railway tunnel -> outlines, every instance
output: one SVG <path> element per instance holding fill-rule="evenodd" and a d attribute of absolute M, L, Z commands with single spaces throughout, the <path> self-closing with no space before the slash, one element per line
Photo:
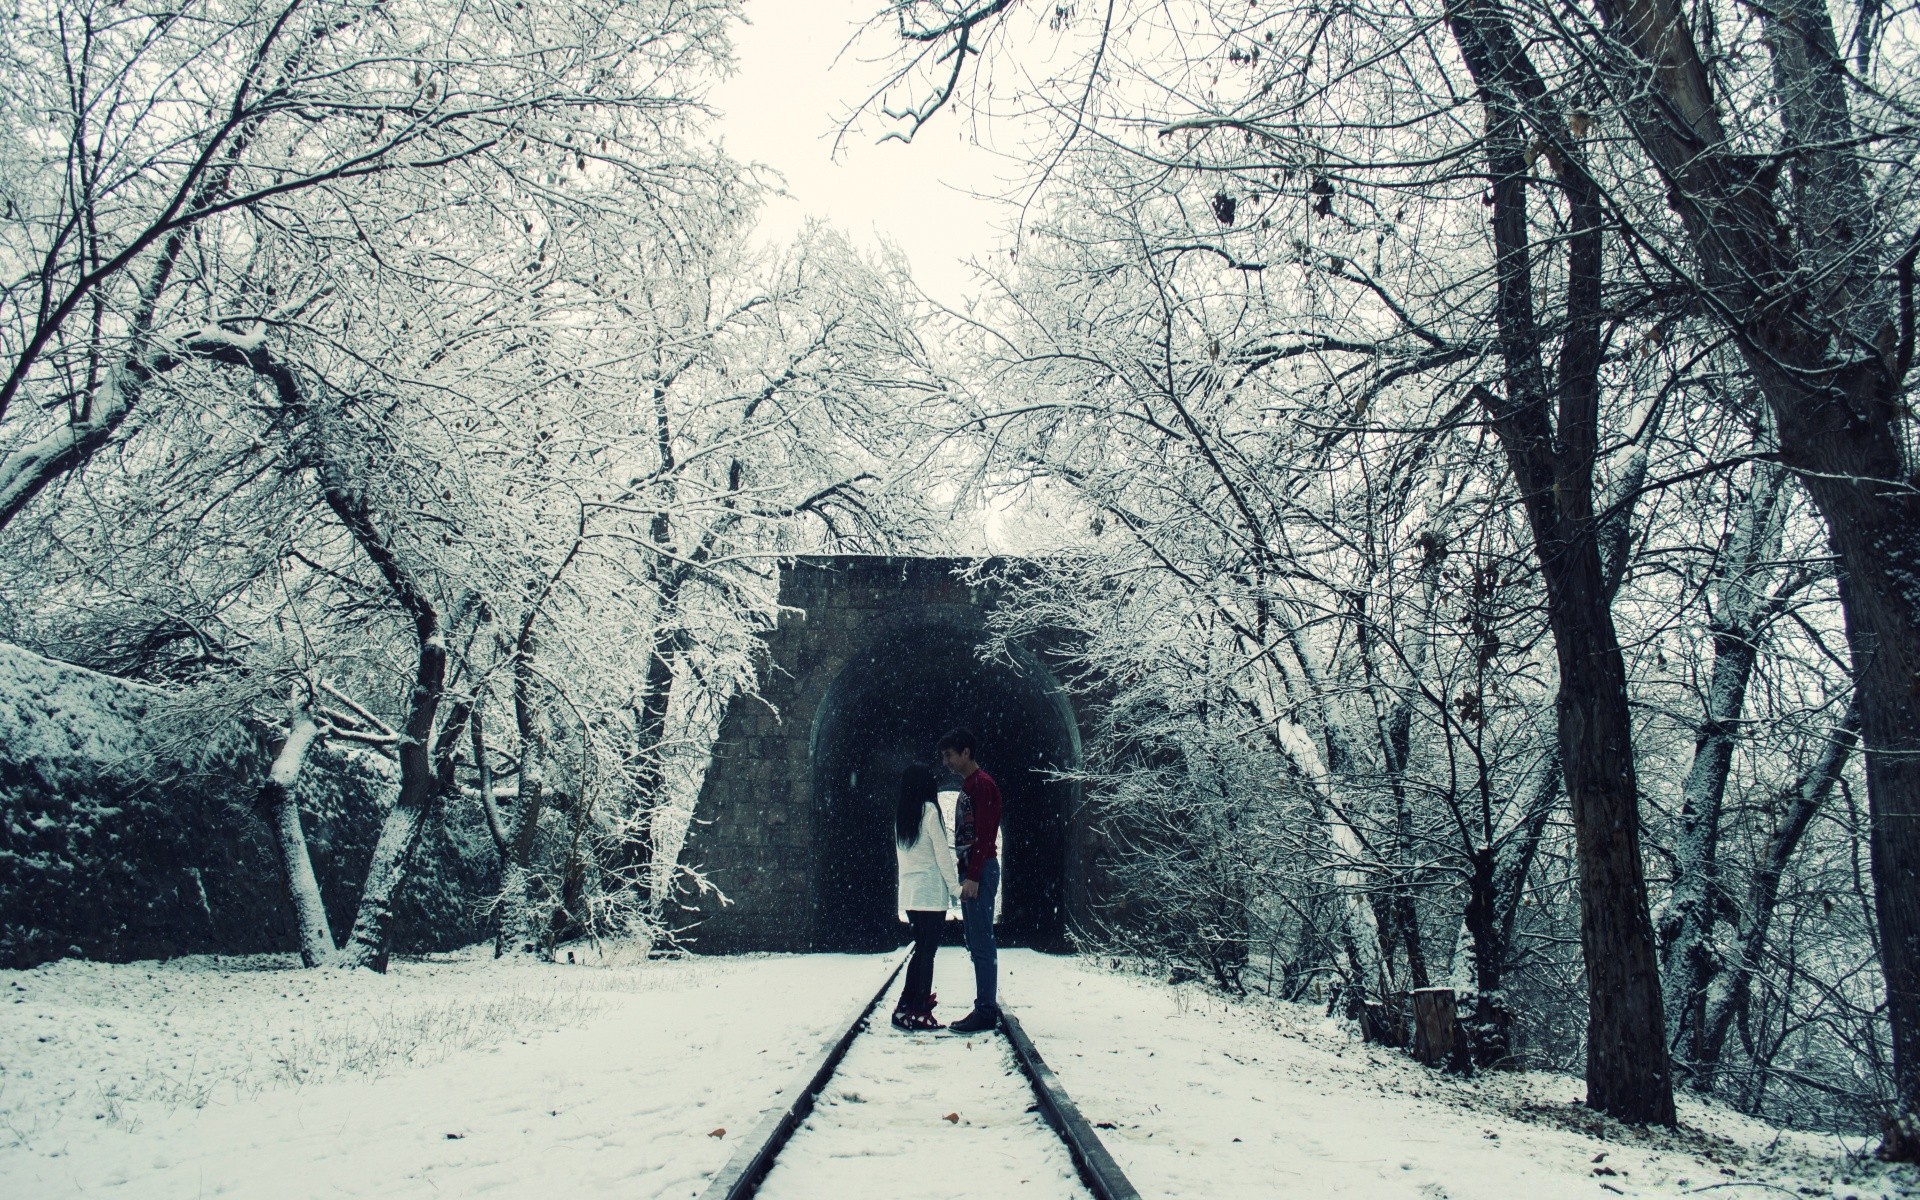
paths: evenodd
<path fill-rule="evenodd" d="M 681 918 L 690 944 L 705 953 L 758 950 L 869 951 L 902 944 L 905 928 L 896 910 L 892 815 L 901 769 L 912 762 L 936 765 L 935 742 L 947 729 L 964 723 L 980 737 L 979 758 L 1005 793 L 999 938 L 1005 944 L 1060 950 L 1089 899 L 1094 841 L 1085 824 L 1079 785 L 1056 774 L 1079 767 L 1084 698 L 1070 697 L 1048 665 L 1050 641 L 1042 637 L 991 660 L 980 653 L 997 592 L 963 582 L 964 560 L 823 555 L 793 560 L 782 572 L 782 621 L 768 634 L 757 694 L 736 698 L 725 715 L 682 860 L 703 872 L 718 892 L 684 896 Z"/>

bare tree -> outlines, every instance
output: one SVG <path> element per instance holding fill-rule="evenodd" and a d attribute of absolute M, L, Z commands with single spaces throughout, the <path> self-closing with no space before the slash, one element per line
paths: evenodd
<path fill-rule="evenodd" d="M 1911 584 L 1920 555 L 1920 508 L 1912 489 L 1911 432 L 1902 399 L 1914 358 L 1914 263 L 1920 244 L 1913 209 L 1912 60 L 1897 41 L 1881 54 L 1886 22 L 1861 5 L 1850 64 L 1827 3 L 1811 0 L 1763 10 L 1756 24 L 1728 25 L 1753 56 L 1703 53 L 1695 18 L 1667 0 L 1607 1 L 1597 28 L 1575 23 L 1561 35 L 1590 52 L 1638 147 L 1652 162 L 1683 231 L 1677 242 L 1699 301 L 1729 332 L 1778 425 L 1781 461 L 1798 476 L 1825 519 L 1842 574 L 1841 592 L 1858 691 L 1872 821 L 1873 865 L 1893 1043 L 1897 1101 L 1883 1151 L 1902 1160 L 1920 1159 L 1920 720 L 1911 697 L 1920 669 L 1920 601 Z M 1648 237 L 1660 236 L 1657 219 L 1647 219 Z"/>
<path fill-rule="evenodd" d="M 0 121 L 8 127 L 5 216 L 0 223 L 10 269 L 0 284 L 0 448 L 0 524 L 114 438 L 160 375 L 217 346 L 195 332 L 250 315 L 287 315 L 299 297 L 222 292 L 227 279 L 208 260 L 237 253 L 290 222 L 285 208 L 319 196 L 337 206 L 384 178 L 464 170 L 513 172 L 532 165 L 525 152 L 633 171 L 689 102 L 689 73 L 712 59 L 730 5 L 693 1 L 656 11 L 615 3 L 573 5 L 549 13 L 342 1 L 209 0 L 181 7 L 55 0 L 22 7 L 6 25 L 0 56 L 12 69 Z"/>

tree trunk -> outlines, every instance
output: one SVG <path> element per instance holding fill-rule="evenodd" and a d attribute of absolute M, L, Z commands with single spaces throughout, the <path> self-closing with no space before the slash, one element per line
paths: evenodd
<path fill-rule="evenodd" d="M 496 798 L 491 766 L 487 756 L 483 712 L 476 702 L 469 721 L 471 749 L 476 765 L 479 800 L 489 833 L 495 847 L 500 866 L 504 869 L 511 856 L 511 841 Z"/>
<path fill-rule="evenodd" d="M 1382 957 L 1383 938 L 1370 895 L 1367 863 L 1370 857 L 1360 834 L 1332 794 L 1328 772 L 1305 729 L 1282 718 L 1274 718 L 1267 729 L 1269 741 L 1293 767 L 1305 785 L 1313 817 L 1324 835 L 1332 887 L 1343 917 L 1342 936 L 1355 986 L 1362 1003 L 1370 992 L 1384 1004 L 1394 992 L 1390 961 Z M 1358 1006 L 1351 1006 L 1358 1019 Z"/>
<path fill-rule="evenodd" d="M 1752 982 L 1762 960 L 1784 872 L 1814 816 L 1837 784 L 1859 733 L 1858 707 L 1851 705 L 1816 759 L 1789 792 L 1789 806 L 1777 823 L 1766 852 L 1749 879 L 1747 900 L 1729 969 L 1716 979 L 1702 1000 L 1703 1015 L 1696 1070 L 1691 1081 L 1697 1091 L 1711 1091 L 1728 1034 L 1737 1016 L 1746 1011 Z"/>
<path fill-rule="evenodd" d="M 1711 621 L 1713 657 L 1694 757 L 1681 789 L 1680 832 L 1675 845 L 1676 874 L 1665 922 L 1663 968 L 1665 1014 L 1669 1022 L 1669 1043 L 1679 1071 L 1691 1078 L 1702 1053 L 1707 990 L 1722 968 L 1711 937 L 1725 907 L 1719 879 L 1718 851 L 1724 794 L 1734 754 L 1745 695 L 1758 655 L 1760 636 L 1775 607 L 1767 603 L 1756 578 L 1776 556 L 1780 542 L 1777 515 L 1783 477 L 1777 469 L 1765 464 L 1755 467 L 1754 486 L 1741 505 L 1711 592 L 1716 605 Z"/>
<path fill-rule="evenodd" d="M 1639 842 L 1638 797 L 1624 663 L 1612 617 L 1593 500 L 1602 337 L 1603 208 L 1581 151 L 1504 14 L 1484 0 L 1454 0 L 1446 12 L 1456 43 L 1478 86 L 1486 119 L 1495 253 L 1495 325 L 1503 367 L 1503 395 L 1478 391 L 1520 490 L 1540 565 L 1559 672 L 1556 706 L 1560 760 L 1572 811 L 1581 884 L 1581 937 L 1588 985 L 1587 1104 L 1595 1110 L 1635 1123 L 1673 1124 L 1675 1117 L 1653 936 Z M 1548 340 L 1536 307 L 1526 190 L 1535 184 L 1526 152 L 1530 143 L 1542 145 L 1568 203 L 1565 316 L 1556 369 L 1550 376 L 1543 357 Z"/>
<path fill-rule="evenodd" d="M 1901 1111 L 1891 1117 L 1885 1152 L 1901 1161 L 1920 1161 L 1920 702 L 1920 530 L 1920 513 L 1911 494 L 1895 496 L 1892 485 L 1876 497 L 1849 481 L 1808 479 L 1808 488 L 1826 514 L 1841 566 L 1840 591 L 1861 713 L 1869 810 L 1871 858 L 1893 1052 L 1895 1097 Z"/>
<path fill-rule="evenodd" d="M 402 727 L 403 739 L 397 747 L 401 776 L 398 797 L 386 817 L 370 863 L 351 934 L 339 960 L 344 967 L 364 967 L 384 973 L 388 963 L 394 900 L 408 873 L 426 821 L 440 793 L 440 783 L 432 760 L 431 739 L 446 668 L 446 648 L 435 622 L 426 623 L 420 642 L 415 684 L 407 718 Z"/>
<path fill-rule="evenodd" d="M 1430 979 L 1415 899 L 1415 858 L 1413 823 L 1406 778 L 1411 758 L 1412 707 L 1404 693 L 1389 690 L 1379 664 L 1363 593 L 1354 600 L 1355 636 L 1376 718 L 1377 738 L 1395 812 L 1391 890 L 1375 911 L 1386 910 L 1379 922 L 1383 931 L 1383 956 L 1391 960 L 1396 945 L 1405 950 L 1408 987 L 1415 991 L 1429 987 Z M 1404 643 L 1403 665 L 1415 684 L 1427 658 L 1427 641 L 1418 624 Z M 1438 580 L 1439 556 L 1430 554 L 1419 572 L 1424 597 L 1423 616 L 1430 613 Z M 1384 692 L 1393 696 L 1382 712 L 1380 697 Z"/>
<path fill-rule="evenodd" d="M 1414 1030 L 1413 1056 L 1425 1065 L 1463 1072 L 1470 1069 L 1470 1060 L 1464 1052 L 1463 1038 L 1457 1019 L 1455 992 L 1448 988 L 1425 987 L 1412 991 L 1412 1007 Z"/>
<path fill-rule="evenodd" d="M 1521 899 L 1547 820 L 1557 804 L 1561 783 L 1557 758 L 1544 763 L 1536 785 L 1526 797 L 1514 797 L 1503 814 L 1496 835 L 1487 843 L 1469 849 L 1468 897 L 1456 943 L 1450 981 L 1457 1001 L 1467 1012 L 1464 1036 L 1474 1067 L 1500 1066 L 1508 1057 L 1513 1013 L 1504 1000 L 1503 983 Z"/>
<path fill-rule="evenodd" d="M 1598 555 L 1593 552 L 1566 574 L 1548 568 L 1550 617 L 1561 675 L 1557 702 L 1560 748 L 1578 847 L 1581 888 L 1581 938 L 1588 979 L 1587 1105 L 1632 1123 L 1672 1124 L 1675 1118 L 1660 988 L 1639 837 L 1637 792 L 1623 662 L 1609 612 L 1587 599 L 1599 584 Z"/>
<path fill-rule="evenodd" d="M 259 811 L 272 830 L 277 858 L 294 916 L 300 954 L 304 967 L 322 966 L 333 957 L 335 947 L 313 868 L 294 790 L 307 753 L 320 731 L 305 704 L 294 704 L 287 736 L 271 765 L 256 802 Z"/>
<path fill-rule="evenodd" d="M 674 679 L 673 653 L 667 633 L 655 631 L 644 691 L 637 716 L 635 801 L 638 807 L 635 822 L 623 842 L 621 867 L 631 876 L 644 904 L 652 908 L 660 899 L 654 894 L 655 846 L 655 814 L 661 801 L 660 794 L 665 775 L 663 754 Z"/>
<path fill-rule="evenodd" d="M 379 571 L 400 607 L 412 618 L 417 645 L 416 673 L 397 751 L 401 777 L 398 795 L 382 826 L 367 873 L 351 934 L 338 959 L 342 966 L 386 970 L 394 898 L 405 879 L 425 821 L 441 787 L 433 759 L 432 739 L 446 677 L 448 655 L 438 609 L 402 564 L 388 539 L 379 530 L 366 497 L 351 486 L 334 462 L 323 460 L 320 465 L 324 497 L 332 510 Z"/>
<path fill-rule="evenodd" d="M 1920 704 L 1920 499 L 1904 466 L 1902 384 L 1914 357 L 1912 324 L 1897 320 L 1883 286 L 1883 254 L 1828 10 L 1820 0 L 1794 0 L 1762 10 L 1793 187 L 1784 211 L 1762 162 L 1734 150 L 1686 15 L 1673 0 L 1599 0 L 1607 30 L 1629 52 L 1604 59 L 1620 79 L 1636 135 L 1668 184 L 1668 200 L 1682 220 L 1712 311 L 1728 326 L 1775 419 L 1782 463 L 1798 475 L 1826 521 L 1836 558 L 1864 744 L 1874 885 L 1893 1050 L 1895 1104 L 1882 1154 L 1920 1161 Z"/>
<path fill-rule="evenodd" d="M 530 615 L 524 623 L 515 650 L 514 685 L 515 720 L 520 740 L 521 764 L 519 790 L 508 857 L 502 876 L 496 954 L 504 954 L 509 947 L 520 952 L 535 954 L 543 953 L 543 936 L 537 919 L 532 864 L 545 797 L 544 753 L 545 743 L 533 690 L 536 682 L 531 663 L 537 644 Z"/>

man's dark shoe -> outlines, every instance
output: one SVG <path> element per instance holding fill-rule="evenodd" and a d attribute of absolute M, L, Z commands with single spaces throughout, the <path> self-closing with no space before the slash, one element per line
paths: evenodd
<path fill-rule="evenodd" d="M 990 1031 L 998 1027 L 999 1019 L 998 1010 L 983 1011 L 977 1008 L 966 1016 L 947 1026 L 951 1032 L 962 1034 Z"/>

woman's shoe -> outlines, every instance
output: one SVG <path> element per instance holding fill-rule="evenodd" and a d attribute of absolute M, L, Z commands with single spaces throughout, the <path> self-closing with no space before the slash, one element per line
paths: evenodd
<path fill-rule="evenodd" d="M 904 1007 L 896 1007 L 891 1014 L 890 1022 L 896 1029 L 909 1030 L 915 1028 L 908 1023 L 913 1015 Z"/>
<path fill-rule="evenodd" d="M 906 1014 L 902 1028 L 911 1031 L 936 1031 L 945 1027 L 932 1015 L 930 1010 Z"/>

